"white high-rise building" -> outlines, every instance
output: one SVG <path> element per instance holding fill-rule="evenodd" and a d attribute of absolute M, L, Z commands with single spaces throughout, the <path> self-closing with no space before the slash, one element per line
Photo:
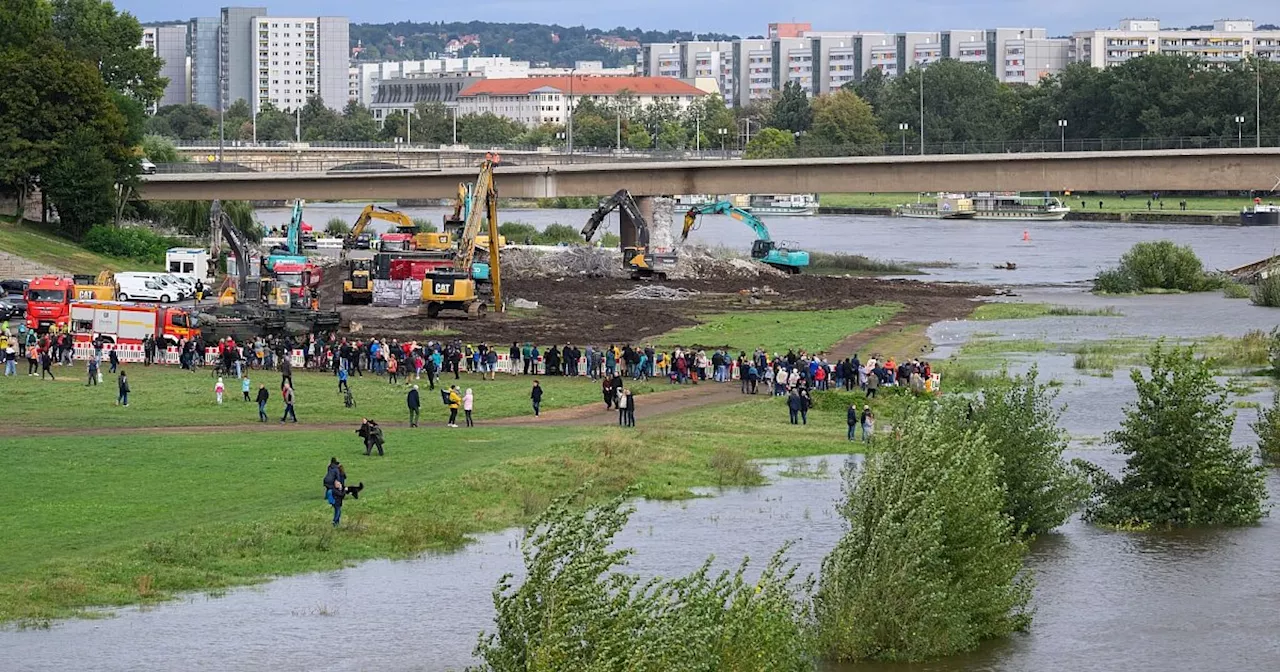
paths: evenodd
<path fill-rule="evenodd" d="M 252 71 L 255 75 L 250 104 L 256 113 L 267 102 L 280 109 L 298 109 L 316 95 L 331 109 L 341 110 L 349 99 L 349 23 L 345 17 L 289 17 L 259 16 L 252 20 Z"/>
<path fill-rule="evenodd" d="M 1076 32 L 1072 35 L 1069 61 L 1087 63 L 1099 68 L 1109 67 L 1143 55 L 1159 53 L 1194 56 L 1210 64 L 1230 64 L 1252 56 L 1280 63 L 1280 30 L 1257 30 L 1252 19 L 1220 19 L 1215 21 L 1211 30 L 1186 30 L 1162 28 L 1159 19 L 1124 19 L 1116 29 L 1100 29 Z"/>

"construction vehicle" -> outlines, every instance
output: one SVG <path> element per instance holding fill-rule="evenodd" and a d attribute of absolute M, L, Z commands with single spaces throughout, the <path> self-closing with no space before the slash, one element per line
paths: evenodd
<path fill-rule="evenodd" d="M 27 288 L 25 296 L 27 303 L 26 323 L 28 328 L 39 333 L 44 333 L 50 330 L 64 330 L 68 325 L 70 317 L 70 306 L 74 292 L 74 279 L 56 276 L 41 276 L 31 280 Z"/>
<path fill-rule="evenodd" d="M 675 252 L 658 252 L 650 248 L 650 226 L 641 213 L 639 206 L 629 192 L 624 188 L 602 203 L 580 232 L 589 244 L 606 217 L 616 209 L 620 212 L 620 244 L 623 254 L 624 269 L 630 271 L 632 279 L 654 279 L 665 280 L 668 272 L 675 269 L 678 258 Z"/>
<path fill-rule="evenodd" d="M 265 262 L 267 270 L 274 270 L 275 265 L 280 262 L 291 263 L 306 263 L 307 259 L 302 253 L 301 233 L 304 200 L 298 198 L 294 205 L 290 221 L 286 231 L 286 244 L 282 247 L 278 246 L 272 249 Z"/>
<path fill-rule="evenodd" d="M 116 299 L 118 288 L 114 274 L 110 271 L 104 270 L 96 277 L 88 275 L 73 275 L 74 283 L 73 298 L 77 300 L 94 300 L 111 301 Z"/>
<path fill-rule="evenodd" d="M 422 289 L 422 299 L 427 316 L 435 318 L 443 310 L 462 310 L 472 317 L 482 316 L 487 311 L 487 304 L 476 295 L 476 283 L 473 274 L 476 240 L 484 220 L 488 218 L 490 271 L 494 309 L 501 313 L 503 308 L 501 292 L 498 225 L 498 199 L 494 183 L 493 168 L 501 159 L 495 155 L 486 155 L 472 191 L 483 203 L 473 202 L 465 220 L 452 267 L 433 270 L 426 274 Z"/>
<path fill-rule="evenodd" d="M 459 183 L 458 196 L 452 216 L 445 215 L 443 230 L 455 240 L 460 240 L 467 220 L 475 204 L 475 183 Z M 472 268 L 472 278 L 478 282 L 483 283 L 490 283 L 489 263 L 481 261 L 473 261 Z M 490 248 L 488 234 L 478 233 L 475 239 L 475 247 L 486 250 Z M 498 239 L 498 247 L 504 247 L 506 243 L 505 238 L 499 234 Z M 460 253 L 460 247 L 454 254 Z"/>
<path fill-rule="evenodd" d="M 200 336 L 198 325 L 190 312 L 181 308 L 98 301 L 77 301 L 70 304 L 70 327 L 74 340 L 88 343 L 97 337 L 109 343 L 141 345 L 148 334 L 164 347 Z"/>
<path fill-rule="evenodd" d="M 357 260 L 353 259 L 346 262 L 348 278 L 344 281 L 342 300 L 343 305 L 360 304 L 370 304 L 373 299 L 373 287 L 371 273 L 371 260 Z"/>
<path fill-rule="evenodd" d="M 404 213 L 380 206 L 371 204 L 365 207 L 344 240 L 344 249 L 354 249 L 361 235 L 372 220 L 378 219 L 392 223 L 394 227 L 392 234 L 400 234 L 408 237 L 403 239 L 410 243 L 405 251 L 412 250 L 435 251 L 448 252 L 451 248 L 451 241 L 448 233 L 419 232 L 416 224 Z M 382 240 L 387 240 L 385 235 Z"/>
<path fill-rule="evenodd" d="M 773 267 L 791 274 L 797 274 L 810 263 L 809 252 L 801 250 L 791 250 L 777 245 L 771 238 L 768 230 L 764 223 L 750 212 L 738 207 L 727 201 L 721 201 L 692 207 L 685 215 L 681 238 L 683 243 L 694 228 L 699 216 L 711 214 L 721 214 L 729 216 L 744 223 L 752 229 L 756 236 L 751 249 L 751 257 Z"/>

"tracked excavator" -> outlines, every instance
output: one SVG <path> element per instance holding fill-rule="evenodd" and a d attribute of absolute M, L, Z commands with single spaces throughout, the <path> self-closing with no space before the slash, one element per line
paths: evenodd
<path fill-rule="evenodd" d="M 493 304 L 496 311 L 501 312 L 503 308 L 501 290 L 498 226 L 498 198 L 494 183 L 493 168 L 501 160 L 495 155 L 487 155 L 481 166 L 473 191 L 473 201 L 462 227 L 452 267 L 439 268 L 426 274 L 422 288 L 423 309 L 429 317 L 435 318 L 443 310 L 461 310 L 471 317 L 483 317 L 489 306 L 476 292 L 476 281 L 473 276 L 473 265 L 475 261 L 476 239 L 485 220 L 488 219 L 489 243 L 489 265 Z"/>
<path fill-rule="evenodd" d="M 630 193 L 624 188 L 602 203 L 590 217 L 580 233 L 589 244 L 606 217 L 615 210 L 620 211 L 619 226 L 624 268 L 630 272 L 632 279 L 654 279 L 665 280 L 669 272 L 675 269 L 679 256 L 674 252 L 656 252 L 650 249 L 650 226 L 643 216 L 638 205 Z"/>
<path fill-rule="evenodd" d="M 710 214 L 724 214 L 742 222 L 752 229 L 756 236 L 751 252 L 752 258 L 791 274 L 796 274 L 809 265 L 809 252 L 801 250 L 794 250 L 779 246 L 772 240 L 765 224 L 751 213 L 726 201 L 721 201 L 692 207 L 685 215 L 681 238 L 682 242 L 686 240 L 698 221 L 698 216 Z"/>
<path fill-rule="evenodd" d="M 416 224 L 405 213 L 373 204 L 364 208 L 351 230 L 344 238 L 344 250 L 354 249 L 359 238 L 371 221 L 375 219 L 390 222 L 394 227 L 393 233 L 409 235 L 409 240 L 413 249 L 427 251 L 447 251 L 451 249 L 451 239 L 448 233 L 428 232 L 418 232 Z"/>

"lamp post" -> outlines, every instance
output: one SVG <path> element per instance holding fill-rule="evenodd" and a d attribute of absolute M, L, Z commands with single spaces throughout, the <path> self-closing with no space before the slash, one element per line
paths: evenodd
<path fill-rule="evenodd" d="M 743 148 L 750 143 L 751 137 L 751 125 L 754 121 L 749 118 L 744 118 L 741 120 L 744 124 L 745 128 L 745 137 L 740 136 Z"/>
<path fill-rule="evenodd" d="M 1060 129 L 1060 140 L 1061 146 L 1060 151 L 1065 152 L 1065 132 L 1067 125 L 1067 120 L 1063 119 L 1058 119 L 1058 126 Z"/>
<path fill-rule="evenodd" d="M 574 83 L 576 72 L 576 68 L 570 70 L 569 97 L 567 101 L 567 146 L 568 152 L 571 156 L 574 150 L 573 125 L 573 107 Z"/>
<path fill-rule="evenodd" d="M 722 127 L 717 130 L 717 134 L 720 136 L 722 148 L 722 153 L 726 152 L 726 145 L 727 133 L 728 129 Z"/>
<path fill-rule="evenodd" d="M 701 158 L 701 150 L 700 143 L 701 135 L 700 131 L 701 109 L 695 109 L 695 146 L 698 157 Z"/>
<path fill-rule="evenodd" d="M 905 143 L 906 139 L 906 133 L 909 129 L 909 124 L 905 122 L 899 122 L 898 129 L 900 130 L 901 136 L 902 149 L 901 154 L 905 156 L 906 152 L 906 147 Z"/>
<path fill-rule="evenodd" d="M 621 152 L 622 148 L 621 137 L 621 112 L 620 111 L 615 111 L 616 132 L 616 143 L 617 151 Z"/>
<path fill-rule="evenodd" d="M 924 86 L 925 82 L 924 78 L 925 72 L 923 67 L 920 67 L 920 74 L 919 96 L 920 114 L 920 125 L 919 129 L 920 135 L 920 153 L 922 156 L 925 152 L 925 128 L 924 121 L 925 117 L 924 104 Z"/>
<path fill-rule="evenodd" d="M 1235 122 L 1237 123 L 1238 131 L 1238 147 L 1242 147 L 1242 125 L 1245 121 L 1245 117 L 1241 115 L 1237 115 L 1235 118 Z"/>
<path fill-rule="evenodd" d="M 295 114 L 296 118 L 295 125 L 295 141 L 299 143 L 301 142 L 300 137 L 300 117 L 301 107 L 299 106 L 296 110 Z"/>
<path fill-rule="evenodd" d="M 406 134 L 407 144 L 412 145 L 412 133 L 411 131 L 412 119 L 414 112 L 413 110 L 407 110 L 406 113 Z"/>
<path fill-rule="evenodd" d="M 458 144 L 457 135 L 457 107 L 455 103 L 455 106 L 451 108 L 452 114 L 452 141 L 455 146 Z"/>

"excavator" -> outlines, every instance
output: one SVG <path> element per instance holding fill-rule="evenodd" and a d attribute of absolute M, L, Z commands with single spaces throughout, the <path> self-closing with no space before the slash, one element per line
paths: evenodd
<path fill-rule="evenodd" d="M 272 270 L 277 262 L 306 264 L 309 260 L 302 254 L 301 235 L 301 229 L 304 203 L 303 199 L 297 199 L 294 204 L 290 222 L 287 228 L 285 246 L 273 248 L 266 261 L 267 270 Z"/>
<path fill-rule="evenodd" d="M 686 240 L 693 229 L 700 215 L 717 214 L 727 215 L 748 225 L 756 235 L 756 239 L 753 243 L 751 253 L 752 258 L 791 274 L 797 274 L 810 263 L 808 251 L 781 248 L 772 240 L 765 224 L 751 213 L 726 201 L 720 201 L 703 205 L 695 206 L 686 213 L 681 238 L 682 243 Z"/>
<path fill-rule="evenodd" d="M 626 189 L 617 192 L 603 203 L 591 216 L 581 231 L 581 235 L 589 244 L 606 217 L 616 209 L 620 211 L 620 236 L 624 268 L 630 271 L 632 279 L 654 279 L 665 280 L 668 272 L 675 268 L 678 258 L 676 252 L 655 252 L 650 249 L 650 232 L 648 223 L 641 214 L 638 204 Z"/>
<path fill-rule="evenodd" d="M 373 287 L 371 275 L 371 261 L 367 259 L 348 259 L 346 263 L 348 277 L 344 282 L 342 301 L 343 305 L 360 304 L 370 304 L 373 299 Z"/>
<path fill-rule="evenodd" d="M 344 250 L 355 248 L 357 240 L 371 221 L 375 219 L 391 222 L 394 226 L 394 234 L 408 235 L 407 240 L 413 249 L 428 251 L 448 251 L 451 247 L 451 239 L 448 233 L 417 232 L 417 225 L 404 213 L 376 205 L 372 204 L 365 207 L 344 240 Z"/>
<path fill-rule="evenodd" d="M 422 300 L 428 317 L 436 318 L 442 310 L 462 310 L 472 317 L 484 316 L 488 306 L 477 296 L 473 268 L 477 237 L 486 218 L 488 219 L 490 271 L 494 309 L 500 313 L 503 309 L 501 290 L 498 226 L 498 198 L 494 182 L 493 168 L 501 160 L 497 155 L 489 154 L 482 163 L 473 190 L 472 206 L 467 212 L 458 240 L 458 246 L 453 266 L 428 272 L 422 285 Z"/>
<path fill-rule="evenodd" d="M 443 230 L 455 240 L 460 239 L 467 219 L 474 205 L 474 183 L 458 183 L 458 195 L 452 215 L 445 214 L 443 221 Z M 490 281 L 489 265 L 485 262 L 474 260 L 472 268 L 472 278 L 479 282 L 486 283 Z M 476 235 L 475 246 L 480 249 L 489 249 L 489 236 L 485 233 L 480 233 Z M 504 236 L 498 235 L 498 247 L 506 247 L 506 240 Z"/>

